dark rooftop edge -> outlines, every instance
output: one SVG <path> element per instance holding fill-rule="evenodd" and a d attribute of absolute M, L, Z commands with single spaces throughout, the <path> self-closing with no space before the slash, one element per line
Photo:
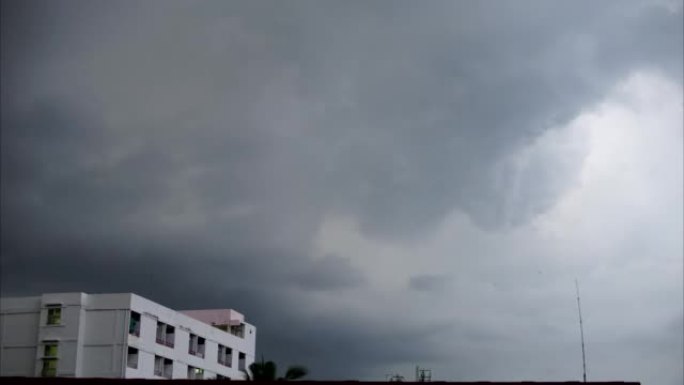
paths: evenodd
<path fill-rule="evenodd" d="M 160 383 L 178 385 L 195 385 L 209 382 L 213 383 L 220 382 L 228 382 L 225 380 L 215 380 L 211 379 L 203 380 L 179 379 L 124 379 L 102 378 L 40 378 L 18 377 L 1 377 L 0 380 L 3 384 L 24 384 L 28 385 L 33 384 L 100 384 L 104 385 L 111 384 L 119 384 L 124 383 L 128 385 Z M 471 381 L 467 382 L 451 381 L 432 381 L 432 383 L 442 384 L 465 385 L 511 385 L 515 384 L 542 385 L 579 385 L 583 384 L 606 385 L 640 385 L 640 382 L 618 381 L 590 381 L 586 382 L 576 381 L 556 381 L 552 382 L 526 381 Z M 366 385 L 387 385 L 389 382 L 377 381 L 364 381 L 347 380 L 343 381 L 292 381 L 302 385 L 345 384 L 360 383 Z M 249 384 L 270 384 L 274 382 L 258 382 L 234 381 Z M 402 384 L 426 384 L 424 383 L 406 381 Z M 277 381 L 277 383 L 282 383 L 282 381 Z"/>

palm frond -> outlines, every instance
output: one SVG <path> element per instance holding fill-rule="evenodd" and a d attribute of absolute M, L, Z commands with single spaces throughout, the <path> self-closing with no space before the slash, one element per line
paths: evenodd
<path fill-rule="evenodd" d="M 284 379 L 287 380 L 291 381 L 292 380 L 296 380 L 306 376 L 308 373 L 308 369 L 305 367 L 297 365 L 293 366 L 290 366 L 287 370 Z"/>

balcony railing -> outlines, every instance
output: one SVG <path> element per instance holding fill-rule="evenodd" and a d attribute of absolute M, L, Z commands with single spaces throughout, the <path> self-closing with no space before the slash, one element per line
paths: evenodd
<path fill-rule="evenodd" d="M 136 330 L 129 330 L 129 334 L 134 336 L 139 337 L 140 335 L 140 330 L 138 329 Z"/>
<path fill-rule="evenodd" d="M 163 371 L 161 370 L 156 369 L 155 368 L 154 373 L 156 376 L 161 376 L 159 377 L 163 376 Z"/>
<path fill-rule="evenodd" d="M 174 347 L 174 340 L 164 339 L 157 337 L 156 340 L 157 343 L 172 348 Z"/>
<path fill-rule="evenodd" d="M 200 357 L 200 358 L 204 358 L 204 353 L 200 351 L 196 351 L 191 349 L 189 350 L 189 354 Z"/>
<path fill-rule="evenodd" d="M 219 357 L 218 362 L 219 364 L 227 367 L 231 367 L 231 360 L 229 359 L 220 359 Z"/>

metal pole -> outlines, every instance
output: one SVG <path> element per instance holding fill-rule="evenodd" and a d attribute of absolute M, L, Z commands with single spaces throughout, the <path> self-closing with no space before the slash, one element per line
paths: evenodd
<path fill-rule="evenodd" d="M 581 339 L 582 358 L 583 372 L 583 382 L 587 383 L 586 368 L 586 362 L 585 349 L 583 329 L 583 325 L 580 299 L 579 288 L 577 279 L 575 279 L 577 298 L 579 320 Z"/>

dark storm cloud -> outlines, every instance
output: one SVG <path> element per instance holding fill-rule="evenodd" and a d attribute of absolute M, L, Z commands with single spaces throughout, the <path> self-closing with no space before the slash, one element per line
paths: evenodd
<path fill-rule="evenodd" d="M 605 95 L 615 82 L 639 68 L 657 71 L 682 82 L 682 14 L 655 4 L 636 2 L 429 2 L 209 2 L 61 2 L 3 1 L 2 10 L 2 294 L 29 294 L 44 291 L 133 291 L 176 308 L 234 306 L 259 327 L 259 351 L 277 360 L 294 358 L 310 365 L 315 375 L 324 378 L 352 378 L 382 374 L 382 367 L 418 360 L 438 361 L 446 349 L 467 362 L 459 366 L 462 378 L 484 371 L 485 353 L 466 354 L 464 348 L 448 349 L 436 342 L 454 327 L 372 321 L 344 309 L 311 320 L 299 313 L 311 306 L 300 293 L 340 293 L 362 289 L 375 279 L 351 263 L 347 255 L 313 258 L 310 247 L 322 219 L 332 212 L 358 217 L 363 234 L 401 243 L 424 237 L 455 207 L 484 229 L 497 229 L 521 224 L 548 208 L 562 191 L 574 184 L 579 161 L 554 166 L 534 158 L 517 183 L 497 164 L 547 130 L 564 124 Z M 413 291 L 438 292 L 448 284 L 446 275 L 415 275 L 408 284 Z M 521 182 L 519 197 L 508 205 L 502 197 Z M 457 341 L 470 341 L 473 331 Z"/>
<path fill-rule="evenodd" d="M 363 275 L 351 265 L 349 260 L 335 255 L 328 255 L 323 258 L 313 261 L 307 266 L 295 277 L 295 281 L 305 289 L 321 290 L 338 289 L 362 284 L 364 280 Z"/>

